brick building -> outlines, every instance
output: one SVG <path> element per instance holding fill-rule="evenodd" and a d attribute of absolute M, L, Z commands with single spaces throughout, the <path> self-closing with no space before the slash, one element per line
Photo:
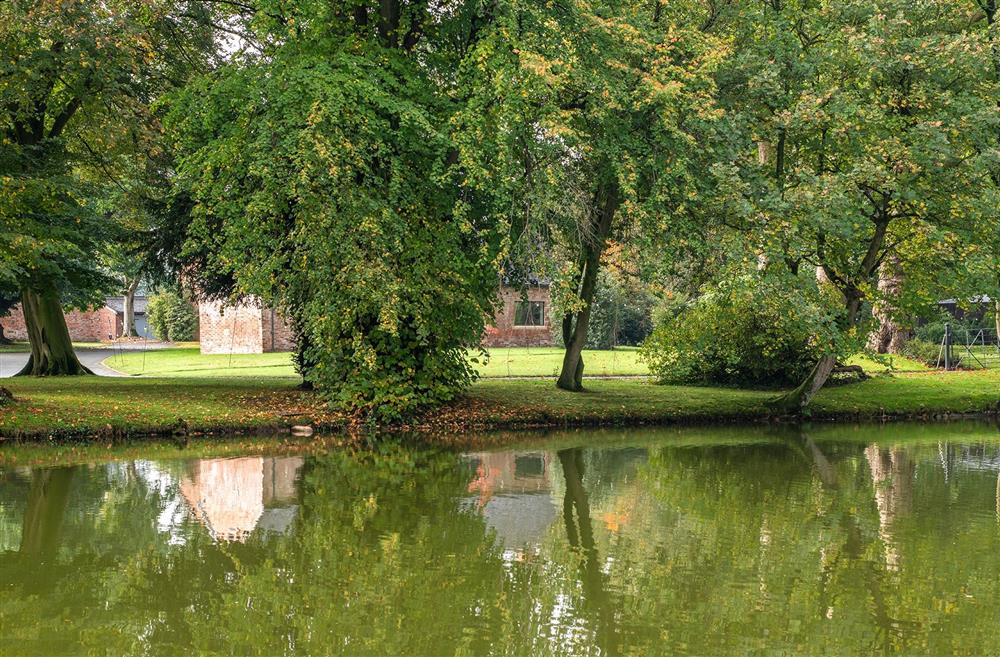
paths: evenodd
<path fill-rule="evenodd" d="M 74 310 L 66 312 L 65 316 L 71 339 L 76 342 L 98 342 L 116 339 L 122 335 L 124 322 L 124 299 L 120 297 L 107 297 L 105 305 L 85 311 Z M 5 337 L 12 340 L 24 341 L 28 339 L 24 316 L 20 305 L 16 305 L 9 314 L 0 319 Z M 137 296 L 135 302 L 136 323 L 140 336 L 145 335 L 148 331 L 145 318 L 146 298 Z"/>
<path fill-rule="evenodd" d="M 290 326 L 275 310 L 253 303 L 226 306 L 218 301 L 201 301 L 199 305 L 199 326 L 201 354 L 242 354 L 290 351 L 294 349 L 294 339 Z"/>
<path fill-rule="evenodd" d="M 217 301 L 201 301 L 199 305 L 199 325 L 201 352 L 205 354 L 243 354 L 292 351 L 295 345 L 291 327 L 275 310 L 253 303 L 226 306 Z M 550 320 L 551 308 L 549 286 L 543 282 L 528 286 L 523 299 L 521 290 L 506 286 L 501 289 L 501 305 L 491 326 L 487 327 L 483 342 L 485 347 L 550 346 L 554 345 Z"/>
<path fill-rule="evenodd" d="M 484 347 L 550 346 L 554 344 L 551 322 L 551 298 L 548 284 L 540 282 L 530 285 L 525 291 L 516 288 L 505 286 L 501 289 L 501 306 L 496 315 L 492 326 L 487 327 L 484 337 Z"/>

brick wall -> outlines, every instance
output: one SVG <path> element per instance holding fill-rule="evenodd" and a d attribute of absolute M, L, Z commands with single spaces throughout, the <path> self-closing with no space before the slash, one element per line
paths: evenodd
<path fill-rule="evenodd" d="M 492 326 L 487 327 L 483 342 L 485 347 L 550 346 L 554 344 L 551 328 L 551 301 L 549 288 L 544 286 L 532 286 L 526 290 L 526 300 L 544 303 L 544 323 L 540 326 L 515 326 L 515 315 L 517 303 L 522 300 L 522 290 L 505 287 L 500 291 L 501 305 L 496 315 Z"/>
<path fill-rule="evenodd" d="M 290 325 L 282 316 L 272 309 L 263 311 L 262 321 L 263 350 L 267 352 L 280 352 L 293 351 L 295 347 L 294 336 Z"/>
<path fill-rule="evenodd" d="M 278 351 L 291 351 L 294 347 L 294 341 L 291 329 L 287 322 L 273 310 L 250 303 L 233 306 L 224 306 L 219 302 L 202 301 L 199 305 L 199 338 L 202 354 L 236 354 L 259 353 Z"/>
<path fill-rule="evenodd" d="M 221 302 L 214 301 L 210 302 L 204 301 L 199 304 L 199 325 L 201 354 L 237 354 L 260 353 L 264 352 L 262 337 L 262 309 L 253 305 L 223 306 Z"/>
<path fill-rule="evenodd" d="M 71 339 L 77 342 L 99 342 L 118 337 L 122 330 L 122 319 L 116 312 L 106 306 L 95 310 L 85 311 L 66 311 L 65 316 Z M 22 308 L 18 305 L 6 316 L 0 319 L 6 337 L 15 340 L 27 340 L 27 333 Z"/>

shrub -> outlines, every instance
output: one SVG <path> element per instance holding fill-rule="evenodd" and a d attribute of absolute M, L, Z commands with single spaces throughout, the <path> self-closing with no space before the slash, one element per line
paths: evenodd
<path fill-rule="evenodd" d="M 928 365 L 935 366 L 937 363 L 941 352 L 941 348 L 939 342 L 933 342 L 925 339 L 917 338 L 913 338 L 904 345 L 902 351 L 904 355 Z"/>
<path fill-rule="evenodd" d="M 150 297 L 147 307 L 147 320 L 151 329 L 158 339 L 173 342 L 189 341 L 193 339 L 197 328 L 197 315 L 189 302 L 178 292 L 174 290 L 166 290 L 155 294 Z"/>
<path fill-rule="evenodd" d="M 805 377 L 820 356 L 831 351 L 839 352 L 839 340 L 834 321 L 834 315 L 821 299 L 815 287 L 809 290 L 785 281 L 764 282 L 749 276 L 737 276 L 726 280 L 674 314 L 663 318 L 643 345 L 640 356 L 660 382 L 674 382 L 755 385 L 782 385 L 798 383 Z"/>

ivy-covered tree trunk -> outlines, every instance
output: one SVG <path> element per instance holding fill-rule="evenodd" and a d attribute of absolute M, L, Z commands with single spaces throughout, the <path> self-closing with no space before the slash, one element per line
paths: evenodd
<path fill-rule="evenodd" d="M 316 366 L 315 357 L 312 351 L 311 341 L 307 333 L 304 319 L 292 311 L 291 316 L 291 326 L 295 344 L 293 355 L 293 362 L 296 372 L 303 378 L 299 388 L 306 390 L 313 390 L 315 386 L 310 377 L 311 370 Z"/>
<path fill-rule="evenodd" d="M 613 220 L 621 201 L 617 183 L 601 184 L 595 199 L 596 216 L 591 222 L 581 241 L 581 250 L 578 295 L 583 305 L 578 311 L 565 313 L 562 324 L 565 352 L 560 375 L 557 381 L 557 387 L 570 391 L 581 391 L 584 368 L 582 353 L 587 340 L 587 335 L 597 283 L 600 259 L 611 231 Z"/>
<path fill-rule="evenodd" d="M 58 293 L 54 289 L 43 292 L 23 290 L 21 298 L 26 327 L 30 344 L 30 354 L 28 362 L 18 375 L 46 376 L 91 374 L 90 370 L 82 365 L 75 354 Z"/>
<path fill-rule="evenodd" d="M 898 257 L 891 257 L 881 266 L 878 287 L 884 298 L 873 306 L 872 313 L 877 325 L 869 336 L 867 347 L 878 354 L 900 354 L 909 337 L 909 331 L 897 321 L 891 299 L 899 296 L 903 281 L 903 274 L 900 262 Z"/>

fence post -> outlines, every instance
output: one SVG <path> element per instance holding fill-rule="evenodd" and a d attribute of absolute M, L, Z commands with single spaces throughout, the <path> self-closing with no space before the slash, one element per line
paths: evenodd
<path fill-rule="evenodd" d="M 951 370 L 952 352 L 952 335 L 950 323 L 945 323 L 944 348 L 944 353 L 945 367 L 946 371 Z"/>

